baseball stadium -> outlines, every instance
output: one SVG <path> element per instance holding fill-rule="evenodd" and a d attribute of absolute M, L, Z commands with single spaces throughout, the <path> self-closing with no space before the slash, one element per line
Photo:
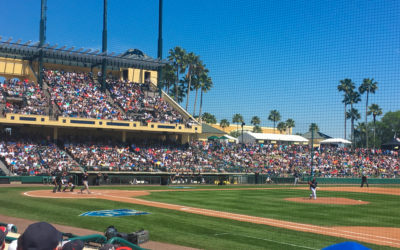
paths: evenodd
<path fill-rule="evenodd" d="M 0 250 L 6 249 L 157 249 L 400 249 L 400 137 L 400 70 L 399 4 L 395 1 L 350 3 L 344 0 L 327 3 L 313 0 L 287 1 L 182 1 L 155 0 L 149 1 L 77 1 L 22 1 L 0 0 L 3 12 L 0 33 Z"/>

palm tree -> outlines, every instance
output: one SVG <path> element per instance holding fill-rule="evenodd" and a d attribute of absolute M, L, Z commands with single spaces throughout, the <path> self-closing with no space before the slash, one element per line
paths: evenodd
<path fill-rule="evenodd" d="M 274 125 L 274 133 L 275 131 L 275 127 L 276 129 L 275 125 L 277 121 L 280 121 L 281 117 L 279 111 L 275 110 L 271 110 L 269 116 L 268 115 L 268 120 L 273 121 Z"/>
<path fill-rule="evenodd" d="M 254 126 L 253 128 L 253 132 L 258 133 L 262 131 L 260 127 L 258 126 L 261 122 L 260 118 L 257 116 L 253 116 L 250 123 Z"/>
<path fill-rule="evenodd" d="M 312 131 L 317 132 L 319 131 L 319 128 L 317 124 L 315 123 L 311 123 L 309 127 L 309 131 L 312 132 Z"/>
<path fill-rule="evenodd" d="M 369 110 L 367 114 L 367 115 L 371 115 L 372 113 L 373 117 L 374 131 L 374 149 L 375 147 L 375 143 L 376 143 L 375 139 L 376 133 L 376 117 L 382 115 L 382 109 L 376 104 L 371 104 L 371 106 L 369 106 Z"/>
<path fill-rule="evenodd" d="M 351 81 L 353 80 L 347 78 L 343 80 L 340 80 L 340 84 L 337 87 L 338 91 L 340 92 L 344 92 L 344 100 L 342 101 L 344 104 L 344 139 L 346 139 L 346 132 L 347 128 L 346 123 L 347 123 L 346 114 L 347 110 L 348 100 L 346 100 L 346 94 L 347 94 L 355 89 L 355 84 Z"/>
<path fill-rule="evenodd" d="M 225 132 L 225 128 L 230 126 L 230 124 L 228 120 L 226 119 L 222 119 L 220 122 L 220 126 Z"/>
<path fill-rule="evenodd" d="M 355 141 L 358 143 L 355 145 L 359 145 L 359 147 L 363 147 L 364 146 L 363 144 L 366 140 L 363 138 L 366 136 L 368 128 L 364 122 L 358 122 L 358 123 L 355 128 L 354 135 L 355 133 Z"/>
<path fill-rule="evenodd" d="M 262 133 L 262 130 L 260 126 L 256 125 L 253 127 L 253 132 L 256 133 Z"/>
<path fill-rule="evenodd" d="M 180 81 L 178 85 L 174 84 L 170 90 L 170 91 L 169 95 L 178 103 L 182 103 L 186 94 L 185 89 L 185 85 L 181 82 Z"/>
<path fill-rule="evenodd" d="M 195 91 L 195 97 L 193 109 L 193 116 L 195 115 L 196 107 L 198 96 L 198 90 L 201 89 L 201 83 L 200 81 L 201 75 L 205 73 L 206 74 L 208 73 L 208 69 L 205 68 L 205 65 L 201 64 L 199 64 L 194 70 L 194 74 L 192 77 L 192 82 L 193 88 Z"/>
<path fill-rule="evenodd" d="M 282 131 L 283 133 L 287 128 L 286 123 L 284 122 L 279 122 L 277 125 L 278 132 L 279 131 L 282 135 Z"/>
<path fill-rule="evenodd" d="M 261 122 L 259 117 L 257 116 L 253 116 L 251 120 L 251 124 L 255 126 L 259 125 Z"/>
<path fill-rule="evenodd" d="M 243 116 L 240 114 L 235 114 L 232 119 L 233 124 L 234 123 L 237 123 L 237 131 L 239 131 L 239 128 L 238 130 L 239 124 L 240 124 L 244 122 Z"/>
<path fill-rule="evenodd" d="M 354 149 L 354 121 L 360 119 L 360 115 L 357 109 L 353 108 L 351 108 L 346 114 L 346 118 L 351 120 L 351 133 L 352 149 Z"/>
<path fill-rule="evenodd" d="M 176 79 L 175 70 L 174 72 L 174 68 L 171 64 L 167 64 L 163 67 L 162 72 L 163 76 L 162 77 L 164 84 L 165 85 L 160 87 L 166 87 L 166 91 L 168 94 L 170 90 L 170 86 L 175 83 Z"/>
<path fill-rule="evenodd" d="M 199 117 L 201 117 L 202 110 L 203 98 L 203 93 L 205 93 L 209 91 L 212 88 L 213 84 L 211 77 L 208 76 L 208 71 L 204 71 L 202 75 L 201 75 L 199 80 L 200 80 L 201 89 L 200 102 Z"/>
<path fill-rule="evenodd" d="M 363 83 L 360 85 L 359 90 L 360 94 L 362 94 L 366 92 L 366 97 L 365 116 L 365 124 L 369 124 L 367 122 L 368 111 L 368 107 L 369 93 L 370 93 L 374 94 L 377 89 L 378 89 L 377 84 L 379 83 L 375 82 L 374 83 L 374 79 L 365 78 L 364 80 L 363 78 Z M 366 145 L 367 149 L 369 147 L 368 142 L 368 129 L 366 129 Z"/>
<path fill-rule="evenodd" d="M 184 61 L 185 59 L 185 64 L 187 65 L 188 69 L 186 77 L 188 86 L 187 85 L 186 105 L 185 109 L 187 110 L 188 109 L 189 97 L 191 89 L 192 77 L 193 73 L 194 75 L 194 70 L 197 66 L 202 64 L 202 63 L 199 56 L 194 54 L 195 53 L 191 52 L 186 55 L 185 56 Z"/>
<path fill-rule="evenodd" d="M 286 120 L 286 126 L 288 129 L 288 134 L 290 131 L 290 129 L 295 127 L 295 121 L 292 119 L 290 118 Z"/>
<path fill-rule="evenodd" d="M 173 49 L 170 49 L 169 52 L 168 60 L 172 62 L 176 73 L 176 77 L 175 86 L 179 85 L 179 74 L 184 73 L 185 71 L 185 59 L 186 51 L 180 47 L 178 46 Z M 177 101 L 179 95 L 178 92 L 178 87 L 175 87 L 175 101 Z"/>
<path fill-rule="evenodd" d="M 202 120 L 206 122 L 207 123 L 211 124 L 215 124 L 216 122 L 216 117 L 210 113 L 206 112 L 202 115 Z"/>

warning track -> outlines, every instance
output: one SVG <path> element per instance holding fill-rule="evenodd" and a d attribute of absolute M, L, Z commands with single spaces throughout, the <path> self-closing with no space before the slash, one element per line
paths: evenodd
<path fill-rule="evenodd" d="M 76 192 L 64 192 L 54 193 L 49 190 L 38 190 L 26 192 L 23 194 L 31 197 L 52 198 L 70 198 L 74 199 L 85 198 L 103 199 L 108 200 L 136 204 L 180 211 L 188 213 L 197 214 L 206 216 L 222 218 L 257 224 L 265 225 L 293 230 L 318 234 L 331 236 L 366 242 L 378 245 L 382 245 L 400 248 L 400 228 L 374 227 L 361 227 L 357 226 L 351 227 L 335 227 L 319 226 L 301 223 L 273 219 L 246 215 L 206 209 L 192 207 L 152 201 L 143 200 L 135 197 L 148 195 L 152 192 L 177 191 L 198 191 L 203 190 L 212 191 L 216 189 L 193 189 L 171 190 L 157 190 L 141 191 L 119 190 L 108 190 L 96 189 L 90 194 L 80 194 Z M 370 188 L 361 189 L 358 187 L 325 187 L 321 190 L 327 191 L 358 192 L 400 195 L 400 189 L 382 188 Z M 233 190 L 231 189 L 221 189 L 224 190 Z M 268 188 L 259 188 L 262 189 L 270 189 Z"/>

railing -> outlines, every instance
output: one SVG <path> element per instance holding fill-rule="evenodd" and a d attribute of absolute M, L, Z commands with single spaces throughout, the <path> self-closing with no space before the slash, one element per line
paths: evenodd
<path fill-rule="evenodd" d="M 114 120 L 81 118 L 65 117 L 60 117 L 56 120 L 52 120 L 49 116 L 37 115 L 28 115 L 7 113 L 5 118 L 0 118 L 0 123 L 15 124 L 25 124 L 45 126 L 66 127 L 96 128 L 139 131 L 152 131 L 163 132 L 167 131 L 179 133 L 201 133 L 201 126 L 193 126 L 190 128 L 186 127 L 185 124 L 164 123 L 154 123 L 152 122 L 144 124 L 139 121 Z"/>

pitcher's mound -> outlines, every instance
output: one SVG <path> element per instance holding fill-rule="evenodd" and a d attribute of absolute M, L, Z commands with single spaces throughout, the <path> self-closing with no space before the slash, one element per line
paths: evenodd
<path fill-rule="evenodd" d="M 296 197 L 294 198 L 285 198 L 285 200 L 289 201 L 307 203 L 326 204 L 348 205 L 354 205 L 369 204 L 369 202 L 359 200 L 355 200 L 346 198 L 332 197 L 321 197 L 316 199 L 316 200 L 308 198 L 302 197 Z"/>

